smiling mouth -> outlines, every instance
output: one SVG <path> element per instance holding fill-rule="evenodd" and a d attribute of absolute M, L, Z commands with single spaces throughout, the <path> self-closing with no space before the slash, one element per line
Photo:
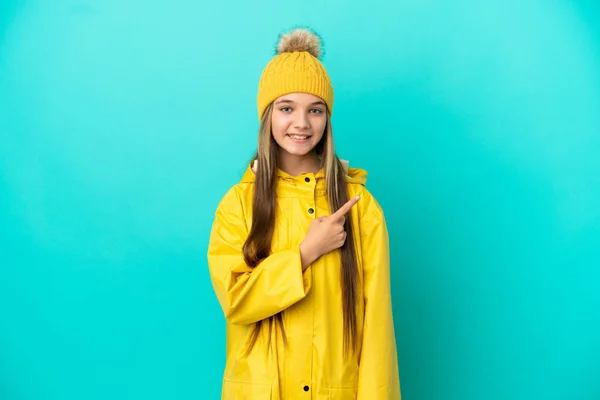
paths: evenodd
<path fill-rule="evenodd" d="M 305 140 L 311 137 L 310 135 L 302 135 L 288 134 L 289 137 L 296 140 Z"/>

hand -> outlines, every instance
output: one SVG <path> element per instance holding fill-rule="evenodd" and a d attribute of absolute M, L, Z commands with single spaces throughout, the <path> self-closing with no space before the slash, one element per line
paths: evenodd
<path fill-rule="evenodd" d="M 313 220 L 304 239 L 300 245 L 300 251 L 302 260 L 303 270 L 304 270 L 317 259 L 323 255 L 342 247 L 346 240 L 347 236 L 344 227 L 346 215 L 358 201 L 360 197 L 356 196 L 349 201 L 333 214 L 327 217 L 323 217 Z"/>

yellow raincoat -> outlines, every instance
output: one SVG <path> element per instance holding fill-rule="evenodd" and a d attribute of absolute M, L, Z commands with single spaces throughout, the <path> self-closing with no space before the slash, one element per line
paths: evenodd
<path fill-rule="evenodd" d="M 232 187 L 219 203 L 211 234 L 208 252 L 208 262 L 213 286 L 227 321 L 226 362 L 221 399 L 281 400 L 355 400 L 397 400 L 401 399 L 390 291 L 388 233 L 381 208 L 365 187 L 367 173 L 363 169 L 346 169 L 350 197 L 360 194 L 361 198 L 351 211 L 356 243 L 360 281 L 357 306 L 359 349 L 348 358 L 343 357 L 343 322 L 339 250 L 321 257 L 303 272 L 299 248 L 312 219 L 330 215 L 323 171 L 293 176 L 278 170 L 276 223 L 272 243 L 272 254 L 252 270 L 245 263 L 241 249 L 250 231 L 255 174 L 250 166 L 239 184 Z M 277 329 L 272 335 L 270 352 L 267 346 L 269 325 L 263 323 L 260 336 L 249 356 L 244 355 L 254 322 L 270 317 L 282 310 L 287 345 Z"/>

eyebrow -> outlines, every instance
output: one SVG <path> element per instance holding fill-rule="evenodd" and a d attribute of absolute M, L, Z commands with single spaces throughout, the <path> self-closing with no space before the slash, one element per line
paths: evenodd
<path fill-rule="evenodd" d="M 295 103 L 295 102 L 291 100 L 287 99 L 282 99 L 277 101 L 276 100 L 275 104 L 286 103 L 296 104 Z M 323 100 L 319 100 L 309 104 L 312 105 L 321 105 L 326 106 L 326 105 Z"/>

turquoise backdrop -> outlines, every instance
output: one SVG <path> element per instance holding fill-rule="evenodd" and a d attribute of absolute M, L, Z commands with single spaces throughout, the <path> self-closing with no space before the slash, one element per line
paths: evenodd
<path fill-rule="evenodd" d="M 324 37 L 326 49 L 325 62 L 337 93 L 333 118 L 339 156 L 370 172 L 368 186 L 386 210 L 392 247 L 393 302 L 404 400 L 600 400 L 600 3 L 579 1 L 377 0 L 354 2 L 331 0 L 292 2 L 269 1 L 1 0 L 0 5 L 0 400 L 218 399 L 224 361 L 224 321 L 207 273 L 206 250 L 214 210 L 223 193 L 239 179 L 255 148 L 257 125 L 255 98 L 259 75 L 271 57 L 278 32 L 296 24 L 309 24 Z"/>

